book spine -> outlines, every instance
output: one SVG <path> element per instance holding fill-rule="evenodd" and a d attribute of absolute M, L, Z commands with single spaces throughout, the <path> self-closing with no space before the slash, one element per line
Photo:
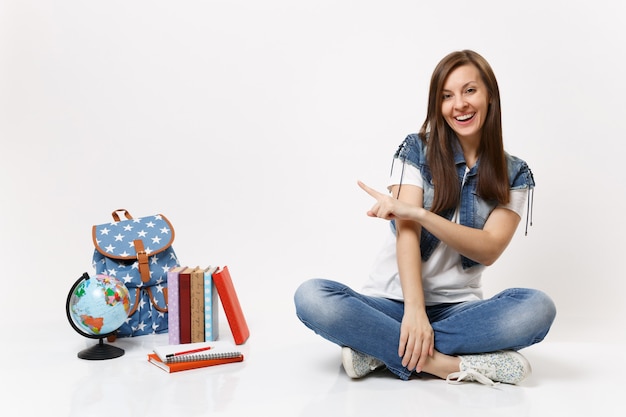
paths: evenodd
<path fill-rule="evenodd" d="M 205 315 L 204 310 L 204 269 L 196 268 L 191 274 L 190 304 L 191 322 L 191 343 L 203 342 L 205 341 L 204 330 L 204 319 Z"/>
<path fill-rule="evenodd" d="M 168 271 L 167 276 L 168 298 L 168 336 L 169 344 L 180 344 L 179 312 L 179 294 L 178 275 L 181 268 L 173 268 Z"/>
<path fill-rule="evenodd" d="M 180 339 L 181 344 L 191 343 L 191 308 L 190 304 L 191 296 L 191 268 L 188 268 L 179 273 L 179 317 Z"/>
<path fill-rule="evenodd" d="M 249 338 L 249 329 L 238 298 L 228 267 L 225 265 L 222 269 L 213 274 L 213 281 L 215 285 L 231 330 L 234 340 L 237 345 L 243 344 Z"/>
<path fill-rule="evenodd" d="M 204 310 L 205 314 L 204 321 L 205 341 L 213 341 L 217 340 L 219 335 L 218 300 L 217 291 L 213 282 L 212 276 L 217 268 L 213 267 L 206 270 L 204 274 Z"/>

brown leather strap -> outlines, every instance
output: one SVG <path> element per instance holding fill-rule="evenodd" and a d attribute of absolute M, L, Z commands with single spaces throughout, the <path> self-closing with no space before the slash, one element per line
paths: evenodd
<path fill-rule="evenodd" d="M 138 267 L 142 282 L 147 283 L 150 279 L 150 273 L 148 257 L 144 247 L 143 240 L 137 239 L 133 241 L 135 249 L 137 255 Z"/>
<path fill-rule="evenodd" d="M 166 307 L 159 307 L 156 302 L 155 298 L 153 296 L 151 287 L 144 287 L 146 291 L 153 306 L 157 311 L 165 313 L 168 312 L 167 305 L 166 303 Z M 167 303 L 167 298 L 166 301 Z"/>
<path fill-rule="evenodd" d="M 128 314 L 128 317 L 132 316 L 137 310 L 140 303 L 141 291 L 142 289 L 145 290 L 149 297 L 151 303 L 156 310 L 164 313 L 168 312 L 167 303 L 167 288 L 163 289 L 165 297 L 166 307 L 159 307 L 152 293 L 151 287 L 139 287 L 129 290 L 130 291 L 135 290 L 135 303 L 132 307 Z"/>
<path fill-rule="evenodd" d="M 135 293 L 136 291 L 135 298 L 135 303 L 132 307 L 128 314 L 128 317 L 132 316 L 136 311 L 140 303 L 140 288 L 135 288 Z"/>
<path fill-rule="evenodd" d="M 124 216 L 129 220 L 133 219 L 132 215 L 125 209 L 118 209 L 114 211 L 113 210 L 112 216 L 115 221 L 118 222 L 120 221 L 120 217 L 118 213 L 119 212 L 123 212 Z"/>

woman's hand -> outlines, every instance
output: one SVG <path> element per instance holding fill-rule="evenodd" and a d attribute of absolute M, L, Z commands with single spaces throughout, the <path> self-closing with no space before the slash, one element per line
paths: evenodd
<path fill-rule="evenodd" d="M 406 367 L 409 371 L 421 372 L 428 358 L 434 356 L 434 332 L 426 315 L 425 311 L 414 309 L 405 305 L 405 312 L 402 321 L 398 352 L 399 356 L 402 357 L 402 365 Z"/>
<path fill-rule="evenodd" d="M 397 199 L 389 195 L 381 193 L 373 189 L 362 182 L 358 181 L 358 186 L 376 200 L 376 202 L 371 209 L 367 211 L 367 216 L 381 218 L 389 220 L 394 219 L 399 219 L 412 220 L 416 221 L 418 207 L 413 206 Z"/>

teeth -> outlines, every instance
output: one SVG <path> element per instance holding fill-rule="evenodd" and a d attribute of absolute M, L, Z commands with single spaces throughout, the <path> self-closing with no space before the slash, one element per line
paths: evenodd
<path fill-rule="evenodd" d="M 469 119 L 474 116 L 474 113 L 470 114 L 469 114 L 457 117 L 456 119 L 460 121 L 464 121 Z"/>

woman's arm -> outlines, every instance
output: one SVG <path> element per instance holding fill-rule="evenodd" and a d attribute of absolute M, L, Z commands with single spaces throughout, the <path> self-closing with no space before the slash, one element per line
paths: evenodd
<path fill-rule="evenodd" d="M 482 230 L 460 225 L 447 220 L 442 217 L 424 209 L 418 210 L 416 220 L 442 241 L 466 257 L 485 265 L 491 265 L 499 258 L 509 244 L 520 221 L 519 215 L 513 211 L 503 208 L 496 208 L 490 214 Z"/>
<path fill-rule="evenodd" d="M 401 326 L 401 330 L 398 348 L 398 355 L 403 358 L 402 363 L 408 369 L 420 372 L 428 356 L 432 356 L 434 352 L 434 333 L 426 314 L 422 281 L 420 248 L 419 244 L 421 228 L 420 224 L 412 220 L 402 219 L 396 219 L 396 235 L 397 261 L 405 308 Z M 408 205 L 421 207 L 423 203 L 423 190 L 416 186 L 404 185 L 399 200 Z M 391 190 L 393 195 L 398 197 L 399 187 L 394 185 Z"/>
<path fill-rule="evenodd" d="M 497 208 L 493 210 L 482 229 L 477 229 L 457 224 L 425 209 L 421 206 L 415 206 L 376 191 L 359 181 L 359 186 L 377 201 L 368 212 L 369 216 L 387 219 L 400 219 L 411 220 L 419 223 L 442 241 L 463 255 L 484 265 L 491 265 L 498 259 L 510 242 L 519 223 L 520 219 L 519 214 L 504 208 Z"/>

